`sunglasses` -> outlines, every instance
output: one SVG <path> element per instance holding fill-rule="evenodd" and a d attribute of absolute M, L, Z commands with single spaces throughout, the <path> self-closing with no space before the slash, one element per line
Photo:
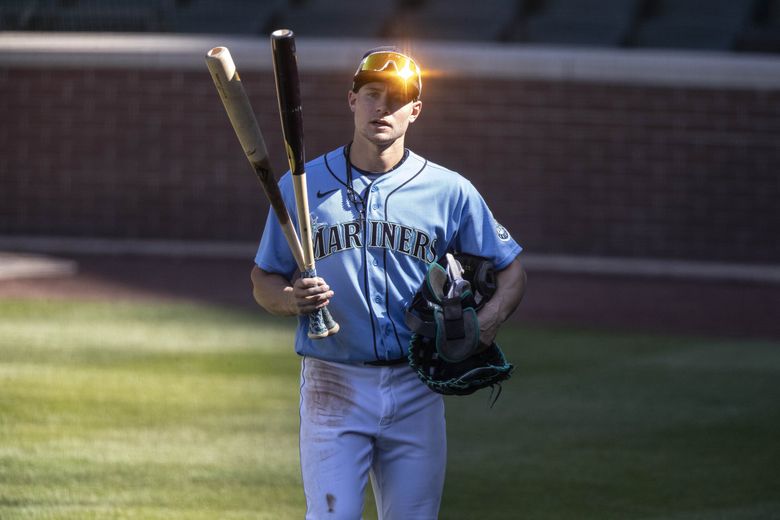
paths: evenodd
<path fill-rule="evenodd" d="M 356 78 L 361 73 L 393 73 L 406 84 L 412 83 L 417 91 L 417 98 L 421 93 L 421 72 L 419 67 L 412 58 L 400 53 L 392 51 L 379 51 L 366 55 L 360 63 L 355 73 Z"/>

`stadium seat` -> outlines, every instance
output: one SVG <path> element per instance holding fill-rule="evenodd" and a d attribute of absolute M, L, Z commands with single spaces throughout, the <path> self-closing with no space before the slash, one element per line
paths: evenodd
<path fill-rule="evenodd" d="M 9 0 L 0 4 L 0 16 L 3 28 L 15 30 L 68 31 L 95 31 L 140 32 L 165 30 L 166 9 L 172 8 L 172 0 L 141 0 L 137 1 L 127 0 L 43 0 L 36 2 L 28 2 Z"/>
<path fill-rule="evenodd" d="M 266 33 L 277 9 L 286 4 L 285 0 L 264 0 L 260 2 L 253 0 L 222 0 L 218 2 L 207 0 L 190 0 L 176 9 L 172 24 L 174 31 L 180 33 L 208 33 L 258 35 Z"/>
<path fill-rule="evenodd" d="M 35 6 L 20 0 L 7 0 L 0 3 L 0 31 L 5 30 L 23 30 L 26 19 L 31 15 Z"/>
<path fill-rule="evenodd" d="M 516 16 L 518 3 L 513 0 L 481 0 L 477 2 L 465 0 L 429 0 L 401 10 L 387 25 L 386 35 L 390 37 L 471 41 L 497 41 L 505 38 L 505 34 Z"/>
<path fill-rule="evenodd" d="M 92 31 L 204 33 L 267 35 L 273 28 L 291 28 L 301 37 L 431 39 L 458 41 L 502 41 L 549 45 L 701 49 L 780 53 L 780 0 L 478 0 L 384 0 L 373 2 L 356 0 L 0 0 L 0 31 Z"/>
<path fill-rule="evenodd" d="M 395 9 L 394 3 L 390 1 L 368 2 L 361 0 L 310 0 L 300 5 L 289 5 L 278 12 L 274 19 L 275 27 L 289 28 L 297 34 L 302 36 L 325 37 L 343 37 L 372 38 L 381 36 L 386 22 L 392 15 Z"/>
<path fill-rule="evenodd" d="M 738 36 L 737 50 L 751 52 L 763 52 L 780 53 L 780 0 L 767 0 L 761 4 L 752 23 Z"/>
<path fill-rule="evenodd" d="M 538 12 L 523 18 L 513 27 L 508 36 L 509 41 L 520 41 L 549 44 L 569 44 L 604 46 L 619 46 L 627 40 L 638 13 L 639 4 L 638 0 L 549 0 L 542 5 Z"/>
<path fill-rule="evenodd" d="M 747 24 L 754 9 L 755 0 L 656 0 L 649 18 L 638 26 L 633 43 L 637 47 L 648 47 L 696 49 L 730 50 L 735 48 L 738 35 Z"/>

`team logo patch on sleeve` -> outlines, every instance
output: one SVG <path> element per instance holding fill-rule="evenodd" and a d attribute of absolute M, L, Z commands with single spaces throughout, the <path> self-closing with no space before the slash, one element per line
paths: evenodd
<path fill-rule="evenodd" d="M 511 239 L 510 235 L 507 229 L 497 222 L 496 223 L 496 231 L 498 238 L 502 241 L 507 241 Z"/>

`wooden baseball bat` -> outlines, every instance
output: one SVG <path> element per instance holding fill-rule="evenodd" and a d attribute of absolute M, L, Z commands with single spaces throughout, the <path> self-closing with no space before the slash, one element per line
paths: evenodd
<path fill-rule="evenodd" d="M 299 269 L 303 272 L 304 266 L 303 252 L 294 226 L 285 205 L 269 160 L 266 145 L 248 98 L 229 50 L 225 47 L 215 47 L 206 53 L 206 62 L 229 119 L 245 154 L 256 174 L 282 229 Z"/>
<path fill-rule="evenodd" d="M 296 203 L 298 222 L 303 252 L 304 276 L 312 278 L 316 276 L 306 178 L 302 110 L 294 35 L 291 30 L 283 29 L 272 32 L 271 37 L 274 71 L 279 109 L 286 151 L 292 177 Z M 309 315 L 309 329 L 308 334 L 310 338 L 321 338 L 338 332 L 339 326 L 332 318 L 326 307 Z"/>

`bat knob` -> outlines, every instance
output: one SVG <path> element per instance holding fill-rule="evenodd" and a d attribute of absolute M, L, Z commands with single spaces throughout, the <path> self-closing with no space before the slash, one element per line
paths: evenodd
<path fill-rule="evenodd" d="M 328 309 L 327 308 L 323 308 L 314 312 L 309 315 L 309 329 L 307 334 L 310 339 L 321 339 L 337 333 L 340 328 L 339 324 L 333 319 Z"/>
<path fill-rule="evenodd" d="M 277 30 L 276 30 L 271 33 L 271 37 L 275 39 L 292 38 L 294 35 L 292 30 L 288 29 L 279 29 Z"/>
<path fill-rule="evenodd" d="M 323 323 L 327 330 L 328 335 L 334 335 L 339 331 L 340 327 L 338 323 L 333 319 L 327 307 L 322 309 Z"/>

